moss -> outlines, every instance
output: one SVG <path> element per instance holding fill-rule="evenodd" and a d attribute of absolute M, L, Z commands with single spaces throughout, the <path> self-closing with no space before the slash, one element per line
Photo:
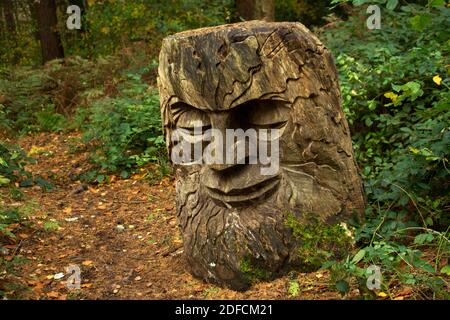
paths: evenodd
<path fill-rule="evenodd" d="M 272 273 L 269 271 L 262 268 L 258 266 L 257 265 L 250 256 L 247 256 L 241 261 L 240 266 L 240 270 L 243 274 L 246 279 L 249 283 L 254 283 L 263 280 L 268 280 L 272 277 Z"/>
<path fill-rule="evenodd" d="M 301 265 L 301 270 L 307 272 L 317 270 L 328 260 L 338 258 L 350 249 L 352 245 L 353 239 L 348 235 L 346 230 L 338 223 L 330 225 L 325 223 L 314 217 L 302 220 L 297 219 L 294 214 L 288 213 L 286 221 L 286 225 L 291 229 L 294 237 L 297 241 L 297 257 Z"/>

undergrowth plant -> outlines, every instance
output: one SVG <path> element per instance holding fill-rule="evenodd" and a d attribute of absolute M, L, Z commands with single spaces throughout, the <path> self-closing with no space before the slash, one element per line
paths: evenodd
<path fill-rule="evenodd" d="M 378 30 L 367 30 L 365 7 L 355 9 L 348 21 L 335 22 L 332 27 L 322 31 L 321 37 L 334 54 L 340 77 L 344 111 L 349 121 L 357 160 L 362 169 L 368 203 L 365 221 L 352 221 L 359 250 L 345 259 L 328 261 L 322 267 L 330 270 L 333 278 L 332 285 L 345 295 L 355 285 L 363 296 L 370 297 L 376 293 L 394 298 L 395 289 L 402 285 L 414 288 L 412 296 L 416 298 L 448 298 L 449 270 L 450 181 L 449 176 L 450 130 L 449 43 L 450 14 L 443 1 L 429 1 L 426 6 L 408 4 L 401 6 L 395 1 L 388 1 L 387 8 L 381 5 L 382 27 Z M 366 283 L 369 276 L 366 269 L 372 265 L 378 266 L 382 274 L 381 289 L 373 291 L 368 290 Z M 354 5 L 369 4 L 369 1 L 353 1 Z"/>

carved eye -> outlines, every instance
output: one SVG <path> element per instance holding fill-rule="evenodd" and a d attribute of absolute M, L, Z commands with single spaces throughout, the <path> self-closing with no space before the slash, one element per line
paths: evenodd
<path fill-rule="evenodd" d="M 284 127 L 289 119 L 290 113 L 290 109 L 285 102 L 281 101 L 273 100 L 254 100 L 249 102 L 245 103 L 244 109 L 246 114 L 246 121 L 250 127 L 258 128 L 275 129 L 275 128 L 280 129 Z"/>
<path fill-rule="evenodd" d="M 175 124 L 177 128 L 185 129 L 194 134 L 196 130 L 193 128 L 200 128 L 201 130 L 200 132 L 207 129 L 211 127 L 211 123 L 208 114 L 187 104 L 179 102 L 171 106 L 171 111 Z"/>

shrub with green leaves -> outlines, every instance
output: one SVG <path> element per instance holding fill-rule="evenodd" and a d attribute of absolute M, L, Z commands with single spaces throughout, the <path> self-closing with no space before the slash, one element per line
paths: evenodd
<path fill-rule="evenodd" d="M 27 156 L 23 150 L 19 147 L 15 145 L 2 141 L 0 141 L 0 187 L 10 185 L 10 183 L 18 182 L 26 180 L 32 177 L 31 173 L 27 172 L 24 167 L 28 163 L 33 161 L 33 159 Z"/>
<path fill-rule="evenodd" d="M 376 1 L 354 0 L 355 5 L 378 3 L 381 7 L 382 26 L 380 30 L 367 30 L 365 8 L 357 8 L 348 21 L 336 22 L 333 27 L 322 32 L 321 37 L 334 54 L 337 67 L 339 71 L 344 110 L 350 123 L 357 160 L 362 170 L 368 202 L 365 221 L 352 221 L 355 228 L 355 239 L 360 245 L 359 251 L 343 260 L 327 261 L 322 267 L 330 270 L 337 289 L 344 294 L 348 292 L 352 284 L 359 286 L 361 295 L 375 295 L 366 287 L 367 267 L 377 264 L 382 270 L 382 285 L 380 290 L 390 295 L 399 284 L 414 286 L 414 298 L 448 298 L 448 262 L 450 249 L 449 234 L 450 181 L 449 176 L 450 136 L 449 43 L 450 13 L 443 1 L 428 1 L 426 6 L 408 4 L 401 7 L 397 1 Z"/>
<path fill-rule="evenodd" d="M 329 48 L 333 51 L 339 71 L 344 110 L 350 123 L 357 160 L 362 169 L 367 193 L 370 203 L 388 207 L 403 216 L 400 220 L 410 219 L 422 226 L 434 226 L 442 229 L 449 225 L 450 219 L 448 214 L 450 186 L 449 172 L 450 136 L 450 98 L 448 69 L 450 45 L 448 34 L 450 27 L 450 10 L 434 2 L 428 6 L 408 5 L 399 7 L 394 11 L 382 8 L 382 26 L 380 30 L 368 30 L 365 24 L 365 11 L 358 11 L 347 21 L 338 23 L 321 36 Z M 421 16 L 431 17 L 418 25 Z"/>
<path fill-rule="evenodd" d="M 141 82 L 140 74 L 129 74 L 127 78 L 131 78 L 121 90 L 122 96 L 115 98 L 106 98 L 96 101 L 91 108 L 91 113 L 84 139 L 91 147 L 92 160 L 99 168 L 100 180 L 104 179 L 102 173 L 119 172 L 126 178 L 134 167 L 143 165 L 149 162 L 164 162 L 165 152 L 165 144 L 162 132 L 158 93 L 154 90 L 148 90 L 147 85 Z M 95 178 L 95 174 L 90 178 Z"/>
<path fill-rule="evenodd" d="M 25 169 L 25 165 L 31 163 L 35 162 L 35 160 L 27 155 L 19 146 L 9 143 L 0 140 L 0 187 L 11 187 L 15 182 L 21 187 L 29 187 L 36 184 L 45 190 L 49 190 L 53 188 L 53 185 L 46 180 L 39 176 L 33 176 L 33 174 Z M 18 190 L 13 188 L 11 191 L 14 199 L 14 194 L 20 194 Z"/>
<path fill-rule="evenodd" d="M 76 113 L 75 109 L 88 103 L 95 90 L 102 86 L 106 79 L 113 78 L 120 65 L 117 57 L 100 58 L 95 61 L 89 61 L 76 56 L 60 60 L 55 60 L 42 67 L 33 69 L 26 67 L 12 67 L 1 72 L 0 81 L 0 130 L 12 136 L 18 133 L 24 133 L 40 131 L 59 131 L 67 127 Z"/>

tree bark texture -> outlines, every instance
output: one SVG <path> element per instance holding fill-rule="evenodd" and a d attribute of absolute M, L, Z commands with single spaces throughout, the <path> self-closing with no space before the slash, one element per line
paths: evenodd
<path fill-rule="evenodd" d="M 36 8 L 38 20 L 39 35 L 41 44 L 42 59 L 43 63 L 47 62 L 54 59 L 63 58 L 64 54 L 63 47 L 61 41 L 60 36 L 57 29 L 57 22 L 56 5 L 55 0 L 39 0 L 36 4 Z"/>

